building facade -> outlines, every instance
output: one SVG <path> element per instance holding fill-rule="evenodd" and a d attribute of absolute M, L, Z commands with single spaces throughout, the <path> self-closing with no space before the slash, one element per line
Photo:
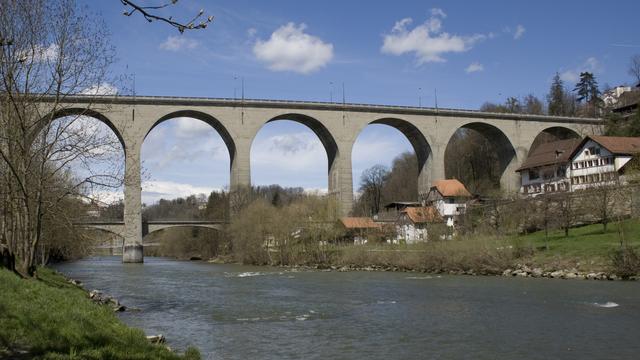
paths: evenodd
<path fill-rule="evenodd" d="M 543 144 L 533 150 L 523 165 L 517 170 L 521 175 L 521 194 L 528 196 L 535 196 L 547 193 L 582 190 L 591 187 L 609 184 L 624 184 L 628 180 L 626 175 L 632 161 L 640 151 L 640 138 L 634 137 L 589 136 L 581 140 L 577 139 L 562 140 Z"/>
<path fill-rule="evenodd" d="M 466 210 L 466 204 L 473 197 L 462 183 L 456 179 L 445 179 L 435 181 L 426 196 L 425 200 L 425 204 L 429 206 L 434 206 L 448 227 L 454 227 L 457 221 L 458 216 L 463 215 Z"/>

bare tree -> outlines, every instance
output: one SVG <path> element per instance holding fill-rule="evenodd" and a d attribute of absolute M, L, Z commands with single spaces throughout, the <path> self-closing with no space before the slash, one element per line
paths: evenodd
<path fill-rule="evenodd" d="M 105 83 L 113 56 L 113 49 L 109 43 L 109 37 L 102 22 L 78 7 L 73 0 L 50 1 L 26 0 L 0 2 L 0 35 L 5 45 L 0 47 L 0 191 L 1 226 L 0 243 L 4 243 L 16 257 L 18 270 L 23 274 L 34 275 L 37 253 L 44 239 L 52 233 L 47 230 L 47 219 L 53 219 L 53 214 L 65 214 L 62 207 L 67 199 L 85 196 L 93 190 L 104 187 L 118 187 L 122 185 L 121 167 L 115 166 L 95 171 L 89 166 L 95 159 L 107 159 L 120 144 L 113 137 L 86 126 L 83 119 L 93 104 L 71 116 L 65 103 L 69 95 L 87 92 L 96 95 L 97 89 Z"/>
<path fill-rule="evenodd" d="M 556 221 L 560 228 L 562 228 L 566 237 L 568 237 L 570 228 L 575 225 L 579 214 L 577 205 L 575 199 L 575 195 L 568 191 L 560 192 L 554 195 L 554 201 L 556 208 Z"/>
<path fill-rule="evenodd" d="M 173 0 L 159 5 L 147 6 L 143 6 L 136 4 L 136 2 L 128 0 L 120 0 L 121 2 L 126 8 L 123 14 L 126 16 L 130 16 L 137 13 L 141 14 L 148 22 L 158 21 L 166 23 L 178 29 L 181 34 L 186 30 L 202 29 L 206 28 L 208 24 L 212 22 L 214 17 L 211 15 L 204 17 L 204 9 L 201 9 L 194 18 L 186 22 L 181 22 L 174 20 L 172 16 L 167 17 L 159 15 L 158 11 L 175 4 L 179 1 L 177 0 Z"/>
<path fill-rule="evenodd" d="M 630 75 L 634 77 L 637 84 L 640 84 L 640 54 L 636 55 L 635 55 L 631 58 L 629 70 L 628 71 Z"/>
<path fill-rule="evenodd" d="M 361 176 L 360 186 L 361 196 L 364 196 L 369 205 L 370 215 L 375 215 L 380 211 L 381 205 L 383 187 L 389 175 L 388 169 L 382 165 L 376 165 L 364 171 Z"/>

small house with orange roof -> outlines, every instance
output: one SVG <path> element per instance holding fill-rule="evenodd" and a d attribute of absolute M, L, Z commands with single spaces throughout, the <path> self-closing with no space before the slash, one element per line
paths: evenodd
<path fill-rule="evenodd" d="M 375 222 L 369 217 L 343 217 L 338 221 L 344 230 L 346 239 L 351 240 L 357 245 L 365 244 L 369 241 L 369 237 L 380 233 L 382 229 L 382 225 Z"/>
<path fill-rule="evenodd" d="M 408 244 L 427 241 L 429 236 L 430 231 L 443 224 L 443 219 L 436 208 L 432 206 L 425 207 L 408 207 L 401 211 L 396 222 L 396 237 L 399 242 L 405 241 Z"/>
<path fill-rule="evenodd" d="M 456 179 L 442 179 L 434 182 L 430 190 L 426 196 L 425 204 L 436 208 L 439 214 L 444 220 L 447 226 L 452 227 L 455 225 L 457 217 L 463 214 L 466 210 L 466 204 L 473 196 L 460 181 Z"/>

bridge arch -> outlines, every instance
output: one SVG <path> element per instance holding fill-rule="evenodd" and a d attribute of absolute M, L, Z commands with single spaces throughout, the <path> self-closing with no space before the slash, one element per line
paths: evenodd
<path fill-rule="evenodd" d="M 232 168 L 236 152 L 236 146 L 232 136 L 224 125 L 215 117 L 207 113 L 195 110 L 178 110 L 164 115 L 154 122 L 147 130 L 143 138 L 143 142 L 155 127 L 164 122 L 172 119 L 181 118 L 190 118 L 199 120 L 213 127 L 223 140 L 229 152 L 231 166 Z"/>
<path fill-rule="evenodd" d="M 113 133 L 117 137 L 126 155 L 127 145 L 120 130 L 118 129 L 110 119 L 99 111 L 87 108 L 73 107 L 58 110 L 48 114 L 39 121 L 39 126 L 34 129 L 31 135 L 31 139 L 35 139 L 38 135 L 45 127 L 49 123 L 65 117 L 69 117 L 74 116 L 79 118 L 82 117 L 86 117 L 95 119 L 106 125 Z"/>
<path fill-rule="evenodd" d="M 339 154 L 339 150 L 335 138 L 327 128 L 318 120 L 311 116 L 299 113 L 288 113 L 276 116 L 266 121 L 265 124 L 280 120 L 291 120 L 306 126 L 316 134 L 323 146 L 327 154 L 328 164 L 328 171 L 330 172 L 334 164 L 336 158 Z"/>
<path fill-rule="evenodd" d="M 160 232 L 165 230 L 172 229 L 187 228 L 192 229 L 196 228 L 201 229 L 211 229 L 220 232 L 222 231 L 222 225 L 214 224 L 178 224 L 180 225 L 172 224 L 161 224 L 157 225 L 153 224 L 149 224 L 148 227 L 147 232 L 143 232 L 143 240 L 152 234 Z"/>
<path fill-rule="evenodd" d="M 446 178 L 458 178 L 473 192 L 486 191 L 499 185 L 501 189 L 510 190 L 518 189 L 515 184 L 516 179 L 515 167 L 517 163 L 517 149 L 503 130 L 496 126 L 485 122 L 469 122 L 460 126 L 448 140 L 444 156 Z M 479 145 L 482 150 L 476 149 Z"/>
<path fill-rule="evenodd" d="M 327 159 L 327 185 L 329 193 L 336 192 L 336 172 L 338 160 L 340 157 L 340 150 L 338 144 L 334 135 L 325 124 L 313 116 L 298 112 L 287 112 L 268 117 L 256 128 L 251 139 L 249 152 L 253 153 L 256 140 L 264 128 L 269 124 L 281 121 L 290 121 L 302 125 L 313 132 L 322 145 Z M 252 162 L 256 158 L 252 157 Z"/>
<path fill-rule="evenodd" d="M 529 153 L 538 146 L 544 143 L 553 141 L 569 139 L 577 139 L 581 138 L 580 134 L 574 130 L 570 128 L 561 126 L 551 126 L 553 127 L 548 127 L 540 131 L 534 139 L 531 146 L 528 150 Z"/>
<path fill-rule="evenodd" d="M 432 158 L 432 151 L 431 146 L 427 137 L 418 127 L 408 120 L 395 117 L 381 117 L 364 123 L 362 127 L 355 132 L 355 137 L 352 143 L 352 152 L 358 138 L 369 125 L 385 125 L 394 129 L 402 134 L 410 144 L 417 158 L 417 191 L 419 195 L 428 192 L 431 181 L 429 168 Z M 418 199 L 411 199 L 414 201 Z M 356 181 L 359 179 L 353 179 Z"/>

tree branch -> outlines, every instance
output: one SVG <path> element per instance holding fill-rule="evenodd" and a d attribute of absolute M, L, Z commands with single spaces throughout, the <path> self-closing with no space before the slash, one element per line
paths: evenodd
<path fill-rule="evenodd" d="M 196 24 L 195 22 L 204 15 L 204 11 L 202 8 L 195 17 L 186 23 L 181 23 L 174 20 L 171 16 L 167 18 L 162 16 L 156 15 L 150 12 L 150 10 L 157 10 L 162 9 L 168 6 L 176 4 L 178 0 L 171 0 L 171 2 L 155 6 L 140 6 L 129 0 L 120 0 L 123 5 L 130 8 L 130 10 L 125 10 L 123 14 L 126 16 L 130 16 L 138 11 L 148 22 L 159 21 L 164 22 L 178 29 L 181 34 L 186 30 L 202 29 L 206 28 L 208 24 L 212 22 L 214 17 L 210 15 L 203 20 Z"/>

